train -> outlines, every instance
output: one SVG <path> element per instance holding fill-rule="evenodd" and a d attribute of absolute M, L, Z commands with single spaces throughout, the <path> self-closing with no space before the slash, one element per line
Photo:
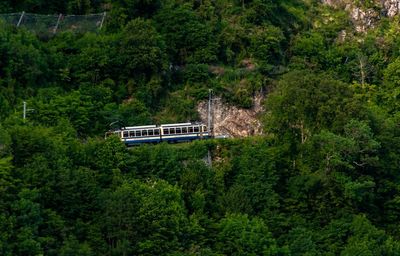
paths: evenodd
<path fill-rule="evenodd" d="M 106 133 L 106 137 L 113 135 L 118 136 L 123 143 L 128 146 L 133 146 L 148 143 L 154 143 L 167 142 L 172 143 L 183 142 L 187 142 L 195 140 L 211 138 L 211 133 L 208 129 L 207 126 L 201 123 L 177 123 L 175 124 L 149 125 L 139 126 L 123 127 Z"/>

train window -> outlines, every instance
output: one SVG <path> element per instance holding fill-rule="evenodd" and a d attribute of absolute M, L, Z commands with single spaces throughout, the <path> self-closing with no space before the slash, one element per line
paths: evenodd
<path fill-rule="evenodd" d="M 141 132 L 142 131 L 138 130 L 136 132 L 135 130 L 136 137 L 140 137 L 141 136 Z"/>
<path fill-rule="evenodd" d="M 187 127 L 183 127 L 182 129 L 182 133 L 187 133 Z"/>
<path fill-rule="evenodd" d="M 134 131 L 130 131 L 129 134 L 130 137 L 134 137 L 135 135 Z"/>
<path fill-rule="evenodd" d="M 191 133 L 193 132 L 193 127 L 188 127 L 188 132 Z"/>
<path fill-rule="evenodd" d="M 170 128 L 170 134 L 175 134 L 175 128 Z"/>
<path fill-rule="evenodd" d="M 150 129 L 152 130 L 148 130 L 148 135 L 151 136 L 153 135 L 153 131 L 155 130 Z"/>
<path fill-rule="evenodd" d="M 163 134 L 169 134 L 169 129 L 167 128 L 165 129 L 163 129 Z"/>
<path fill-rule="evenodd" d="M 203 132 L 206 132 L 207 130 L 207 126 L 203 126 Z"/>
<path fill-rule="evenodd" d="M 181 132 L 181 128 L 176 128 L 176 134 L 180 134 Z"/>
<path fill-rule="evenodd" d="M 194 128 L 194 132 L 199 132 L 199 127 L 197 126 L 195 127 Z"/>
<path fill-rule="evenodd" d="M 159 129 L 155 129 L 154 131 L 154 135 L 159 135 Z"/>
<path fill-rule="evenodd" d="M 142 136 L 147 136 L 147 130 L 142 130 Z"/>
<path fill-rule="evenodd" d="M 128 131 L 124 131 L 123 133 L 123 137 L 126 138 L 130 135 L 129 134 Z"/>

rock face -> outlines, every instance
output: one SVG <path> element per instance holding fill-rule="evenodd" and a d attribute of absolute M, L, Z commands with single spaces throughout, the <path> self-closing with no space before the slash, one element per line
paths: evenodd
<path fill-rule="evenodd" d="M 350 8 L 350 13 L 357 32 L 366 32 L 369 28 L 373 28 L 375 25 L 380 19 L 379 13 L 376 11 L 372 9 L 368 9 L 364 10 L 358 7 L 353 7 L 355 8 Z"/>
<path fill-rule="evenodd" d="M 381 2 L 386 12 L 386 15 L 390 17 L 392 17 L 398 14 L 399 14 L 400 10 L 400 0 L 385 0 Z"/>
<path fill-rule="evenodd" d="M 354 25 L 357 32 L 366 32 L 369 28 L 373 28 L 382 17 L 393 17 L 400 13 L 400 0 L 373 0 L 373 7 L 368 8 L 361 6 L 359 6 L 358 1 L 344 0 L 322 0 L 322 3 L 337 8 L 343 8 L 349 12 Z"/>
<path fill-rule="evenodd" d="M 262 101 L 264 97 L 261 95 L 257 95 L 253 98 L 254 106 L 250 109 L 245 109 L 239 108 L 225 104 L 220 98 L 214 98 L 213 102 L 214 122 L 214 132 L 215 136 L 222 135 L 227 135 L 230 137 L 245 137 L 253 135 L 258 135 L 262 134 L 262 127 L 260 122 L 258 119 L 259 114 L 264 110 L 262 105 Z M 207 123 L 207 101 L 203 101 L 198 104 L 197 109 L 200 114 L 201 119 L 203 123 Z"/>

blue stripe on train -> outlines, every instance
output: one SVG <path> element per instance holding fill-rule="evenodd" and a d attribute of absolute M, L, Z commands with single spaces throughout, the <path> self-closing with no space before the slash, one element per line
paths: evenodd
<path fill-rule="evenodd" d="M 129 140 L 129 139 L 124 142 L 127 145 L 136 145 L 146 143 L 159 143 L 162 141 L 171 142 L 176 142 L 180 141 L 181 142 L 194 140 L 201 139 L 206 139 L 210 137 L 208 136 L 201 136 L 203 137 L 197 136 L 186 136 L 178 137 L 174 136 L 174 137 L 169 136 L 166 136 L 162 137 L 162 140 L 160 140 L 160 138 L 147 139 L 135 140 Z"/>

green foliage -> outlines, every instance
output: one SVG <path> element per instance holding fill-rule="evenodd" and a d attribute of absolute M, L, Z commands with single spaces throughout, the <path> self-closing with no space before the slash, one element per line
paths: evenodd
<path fill-rule="evenodd" d="M 96 33 L 78 34 L 64 32 L 45 39 L 0 21 L 0 255 L 333 255 L 399 255 L 400 181 L 399 48 L 398 18 L 384 19 L 366 34 L 356 33 L 346 11 L 331 8 L 316 1 L 208 0 L 126 0 L 10 1 L 0 2 L 0 11 L 80 14 L 107 11 L 104 28 Z M 105 132 L 117 124 L 128 126 L 191 121 L 199 121 L 198 102 L 207 98 L 209 88 L 226 103 L 251 110 L 254 95 L 265 94 L 264 135 L 245 139 L 206 140 L 179 144 L 141 145 L 128 150 L 116 135 L 104 139 Z M 378 8 L 370 1 L 355 3 L 363 7 Z M 22 102 L 27 102 L 26 120 L 22 120 Z"/>
<path fill-rule="evenodd" d="M 293 51 L 295 55 L 299 55 L 308 58 L 310 62 L 316 62 L 320 61 L 318 59 L 314 60 L 314 58 L 322 58 L 321 53 L 325 52 L 325 44 L 324 39 L 322 35 L 314 32 L 309 34 L 301 35 L 297 38 L 296 39 L 293 47 Z"/>
<path fill-rule="evenodd" d="M 161 6 L 162 1 L 158 0 L 119 0 L 117 1 L 113 1 L 112 4 L 111 9 L 109 13 L 109 17 L 106 24 L 108 30 L 112 31 L 121 29 L 130 20 L 140 17 L 148 18 L 152 16 Z M 107 3 L 111 3 L 108 0 Z"/>
<path fill-rule="evenodd" d="M 0 156 L 1 156 L 5 153 L 6 153 L 11 142 L 11 138 L 8 132 L 0 125 Z"/>
<path fill-rule="evenodd" d="M 61 247 L 60 255 L 65 256 L 72 256 L 78 254 L 84 256 L 88 256 L 93 255 L 93 254 L 90 248 L 87 244 L 80 244 L 79 242 L 75 237 L 71 236 L 66 240 L 65 240 L 62 249 Z"/>
<path fill-rule="evenodd" d="M 195 98 L 190 95 L 190 92 L 182 91 L 178 91 L 173 93 L 168 100 L 168 106 L 160 115 L 160 123 L 173 123 L 179 120 L 185 121 L 198 120 L 199 115 L 196 109 L 196 102 Z"/>
<path fill-rule="evenodd" d="M 121 104 L 119 112 L 121 113 L 121 118 L 125 124 L 129 124 L 142 125 L 150 124 L 151 122 L 150 114 L 147 109 L 142 102 L 139 101 L 135 99 L 125 104 Z"/>
<path fill-rule="evenodd" d="M 389 64 L 385 70 L 384 71 L 384 86 L 382 92 L 382 100 L 384 100 L 384 105 L 388 106 L 389 110 L 393 112 L 395 112 L 399 110 L 399 97 L 400 93 L 399 88 L 399 73 L 398 69 L 399 63 L 400 62 L 399 58 L 396 58 L 396 60 Z"/>
<path fill-rule="evenodd" d="M 348 244 L 342 252 L 341 255 L 371 255 L 382 254 L 395 255 L 391 248 L 384 248 L 388 245 L 385 244 L 386 237 L 384 231 L 379 230 L 373 226 L 371 224 L 364 216 L 355 216 L 351 225 L 350 229 L 351 235 L 348 240 Z M 392 246 L 398 246 L 395 242 Z"/>
<path fill-rule="evenodd" d="M 276 163 L 273 158 L 274 153 L 266 148 L 268 144 L 264 142 L 254 145 L 243 142 L 239 148 L 232 149 L 232 156 L 230 169 L 225 170 L 227 176 L 226 179 L 227 190 L 225 195 L 222 199 L 227 212 L 242 212 L 254 215 L 262 216 L 267 218 L 274 216 L 273 212 L 279 205 L 278 196 L 274 191 L 277 179 L 275 172 L 275 167 Z M 232 180 L 228 179 L 231 175 Z"/>
<path fill-rule="evenodd" d="M 275 65 L 279 64 L 283 57 L 282 47 L 282 43 L 285 38 L 281 30 L 277 27 L 267 25 L 262 27 L 258 29 L 254 29 L 253 34 L 250 38 L 250 52 L 254 58 L 258 59 L 260 63 L 260 67 L 262 71 L 267 72 L 273 69 Z"/>
<path fill-rule="evenodd" d="M 119 36 L 113 35 L 101 35 L 89 34 L 84 34 L 82 38 L 75 38 L 70 34 L 63 34 L 56 38 L 61 43 L 55 43 L 55 47 L 57 47 L 60 54 L 69 59 L 66 66 L 60 69 L 60 75 L 63 81 L 69 85 L 66 86 L 77 85 L 78 83 L 89 82 L 87 83 L 97 84 L 108 78 L 114 78 L 112 72 L 117 64 L 115 57 L 117 53 L 116 41 L 120 40 Z M 71 51 L 75 51 L 79 53 L 71 56 Z"/>
<path fill-rule="evenodd" d="M 288 233 L 288 238 L 289 248 L 292 256 L 293 255 L 318 255 L 318 250 L 317 252 L 315 241 L 313 241 L 313 233 L 305 228 L 302 228 L 298 227 L 293 229 Z"/>
<path fill-rule="evenodd" d="M 275 133 L 281 137 L 288 136 L 292 139 L 304 143 L 313 133 L 325 128 L 335 131 L 340 131 L 345 123 L 354 117 L 362 118 L 364 114 L 363 106 L 353 98 L 353 93 L 352 88 L 345 84 L 334 79 L 326 74 L 316 74 L 303 71 L 293 71 L 283 76 L 276 89 L 267 99 L 267 114 L 265 122 L 267 130 Z"/>
<path fill-rule="evenodd" d="M 213 36 L 213 28 L 202 23 L 196 13 L 188 8 L 188 5 L 181 5 L 177 6 L 167 6 L 161 10 L 155 18 L 158 24 L 162 24 L 159 29 L 164 37 L 167 47 L 167 51 L 171 57 L 172 64 L 199 63 L 210 63 L 216 61 L 217 45 L 214 37 Z"/>
<path fill-rule="evenodd" d="M 37 12 L 45 14 L 63 13 L 76 14 L 84 14 L 88 13 L 92 11 L 97 11 L 101 8 L 99 7 L 107 1 L 82 0 L 78 0 L 56 1 L 52 0 L 48 1 L 37 0 L 23 1 L 16 1 L 5 0 L 4 7 L 5 8 L 11 9 L 15 12 L 19 12 L 23 11 L 36 13 Z"/>
<path fill-rule="evenodd" d="M 278 255 L 278 249 L 276 243 L 267 227 L 263 222 L 263 221 L 257 218 L 250 218 L 246 215 L 236 214 L 238 215 L 229 215 L 220 221 L 219 226 L 220 232 L 217 238 L 216 249 L 224 254 L 233 255 Z"/>
<path fill-rule="evenodd" d="M 42 250 L 38 235 L 39 230 L 39 226 L 42 222 L 41 212 L 40 205 L 36 201 L 39 196 L 37 190 L 33 190 L 23 189 L 19 194 L 19 200 L 14 202 L 12 206 L 13 211 L 16 213 L 16 222 L 18 226 L 15 227 L 15 231 L 16 241 L 18 246 L 16 249 L 18 255 L 36 255 L 42 253 Z"/>
<path fill-rule="evenodd" d="M 53 53 L 46 48 L 34 35 L 22 30 L 17 33 L 10 28 L 1 23 L 0 44 L 0 54 L 1 58 L 0 65 L 0 84 L 2 87 L 9 88 L 9 90 L 2 89 L 2 101 L 5 101 L 4 107 L 11 103 L 15 103 L 15 96 L 27 96 L 33 93 L 34 89 L 48 84 L 54 81 L 54 72 L 49 66 L 53 64 L 54 58 Z"/>
<path fill-rule="evenodd" d="M 165 60 L 166 58 L 164 51 L 164 43 L 161 37 L 150 22 L 142 19 L 135 19 L 128 23 L 125 27 L 122 33 L 121 44 L 119 51 L 119 56 L 121 56 L 121 61 L 123 65 L 129 73 L 142 73 L 149 74 L 161 72 L 166 66 Z"/>
<path fill-rule="evenodd" d="M 150 181 L 143 183 L 136 181 L 131 182 L 125 182 L 107 197 L 103 217 L 105 234 L 107 238 L 111 243 L 110 253 L 116 253 L 127 254 L 159 254 L 174 250 L 179 248 L 179 241 L 186 222 L 184 212 L 181 195 L 179 189 L 170 185 L 163 181 Z"/>

